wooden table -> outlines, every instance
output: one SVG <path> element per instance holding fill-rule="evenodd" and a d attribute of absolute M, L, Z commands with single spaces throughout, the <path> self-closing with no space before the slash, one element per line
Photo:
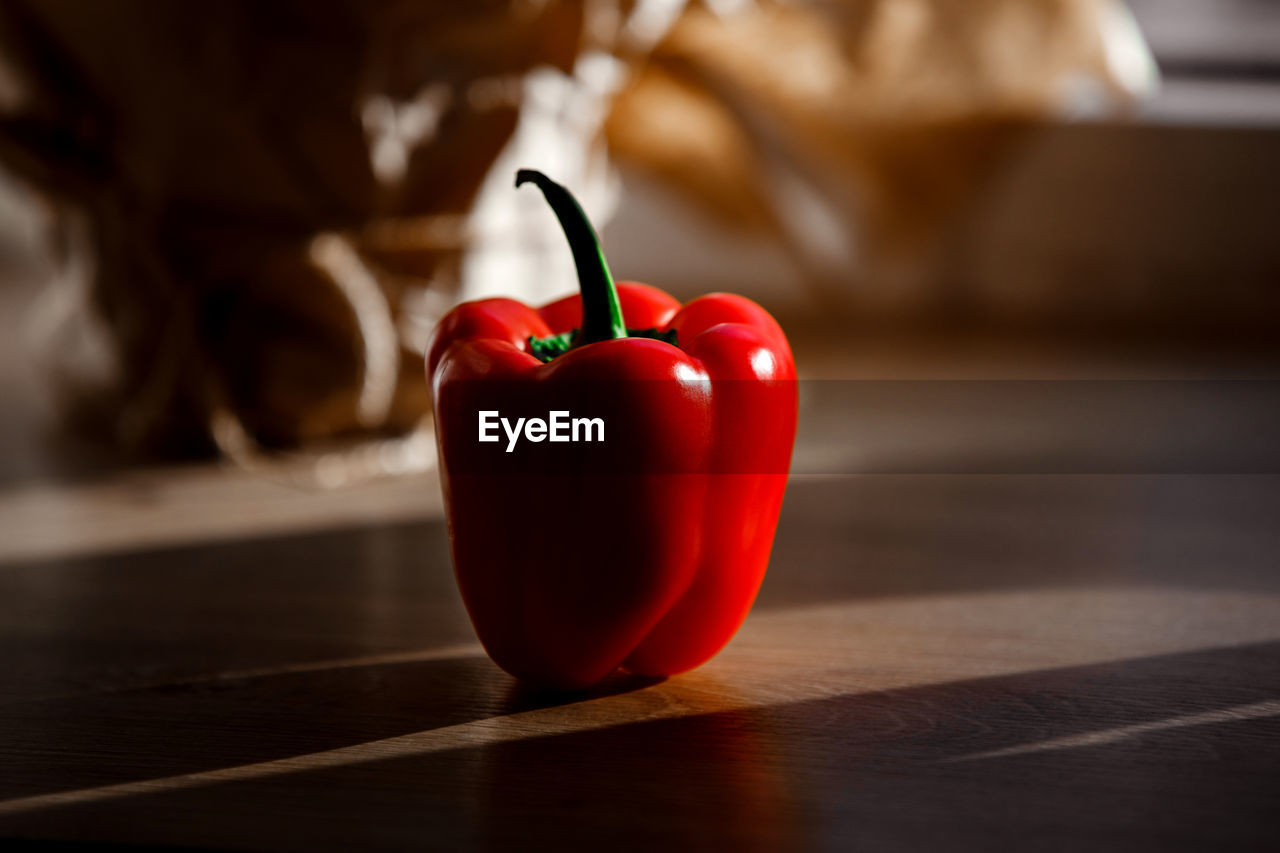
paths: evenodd
<path fill-rule="evenodd" d="M 433 475 L 315 495 L 233 474 L 182 470 L 74 485 L 55 495 L 44 484 L 5 493 L 0 587 L 0 837 L 249 850 L 371 850 L 392 848 L 775 849 L 1275 849 L 1280 842 L 1280 485 L 1276 470 L 1178 472 L 1169 460 L 1092 471 L 1071 454 L 1030 473 L 1009 472 L 974 450 L 991 431 L 950 409 L 930 420 L 908 392 L 910 421 L 895 420 L 881 386 L 865 418 L 807 398 L 804 434 L 767 581 L 752 616 L 729 648 L 703 669 L 659 683 L 619 677 L 591 694 L 559 695 L 525 689 L 492 665 L 476 644 L 454 586 Z M 876 448 L 901 449 L 911 427 L 953 448 L 956 465 L 911 471 Z M 823 474 L 823 453 L 853 446 L 861 451 Z M 1030 431 L 1063 446 L 1050 420 Z"/>

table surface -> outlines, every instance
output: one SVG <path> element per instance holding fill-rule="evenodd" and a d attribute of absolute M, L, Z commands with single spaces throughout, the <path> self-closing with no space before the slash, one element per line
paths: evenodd
<path fill-rule="evenodd" d="M 1280 834 L 1280 477 L 1275 463 L 1170 452 L 1179 437 L 1149 443 L 1155 456 L 1065 453 L 997 458 L 1015 434 L 1061 451 L 1071 434 L 1102 442 L 1117 419 L 1141 417 L 1108 387 L 1114 418 L 1088 412 L 1104 429 L 1076 430 L 1062 408 L 1038 402 L 1018 416 L 1051 413 L 1019 433 L 989 405 L 946 404 L 932 418 L 919 386 L 830 384 L 806 389 L 802 436 L 768 576 L 754 611 L 730 647 L 702 669 L 657 683 L 619 676 L 591 693 L 565 695 L 528 690 L 494 667 L 476 644 L 453 582 L 436 478 L 429 473 L 326 492 L 307 491 L 242 472 L 197 468 L 123 474 L 69 484 L 19 483 L 0 495 L 0 837 L 247 850 L 365 850 L 408 847 L 791 849 L 1274 849 Z M 1250 423 L 1257 393 L 1222 429 Z M 928 447 L 930 464 L 906 465 L 912 447 Z"/>

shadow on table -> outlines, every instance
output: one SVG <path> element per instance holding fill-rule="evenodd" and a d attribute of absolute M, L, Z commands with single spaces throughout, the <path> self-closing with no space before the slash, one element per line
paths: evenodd
<path fill-rule="evenodd" d="M 838 849 L 1264 849 L 1280 827 L 1275 808 L 1280 779 L 1280 643 L 1267 643 L 729 711 L 650 720 L 636 719 L 589 730 L 543 736 L 534 724 L 522 739 L 175 791 L 10 815 L 0 822 L 0 833 L 161 843 L 320 849 L 367 849 L 414 844 L 495 849 L 582 848 L 796 849 L 815 846 Z M 680 693 L 677 681 L 657 692 L 697 696 L 696 673 Z"/>
<path fill-rule="evenodd" d="M 1280 552 L 1280 527 L 1274 523 L 1280 504 L 1280 477 L 1124 476 L 855 476 L 794 478 L 787 492 L 770 566 L 756 607 L 768 609 L 824 602 L 963 592 L 1116 585 L 1153 584 L 1221 590 L 1280 591 L 1274 556 Z"/>
<path fill-rule="evenodd" d="M 6 747 L 0 774 L 0 801 L 43 794 L 234 767 L 327 751 L 529 710 L 573 703 L 650 686 L 654 680 L 620 674 L 588 692 L 512 691 L 513 680 L 480 653 L 440 659 L 334 667 L 230 679 L 206 679 L 157 687 L 0 704 L 0 727 Z"/>
<path fill-rule="evenodd" d="M 507 849 L 525 839 L 553 839 L 568 825 L 584 848 L 621 835 L 639 849 L 689 842 L 692 849 L 927 849 L 1130 848 L 1143 846 L 1227 849 L 1233 844 L 1266 846 L 1280 829 L 1280 772 L 1280 642 L 689 716 L 500 744 L 486 751 L 478 826 L 488 849 Z"/>

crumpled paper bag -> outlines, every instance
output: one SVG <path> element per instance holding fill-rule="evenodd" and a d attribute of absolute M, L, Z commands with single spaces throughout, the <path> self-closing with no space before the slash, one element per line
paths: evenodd
<path fill-rule="evenodd" d="M 782 244 L 817 287 L 838 292 L 856 269 L 920 235 L 977 186 L 1008 145 L 1008 128 L 1024 122 L 1122 107 L 1154 86 L 1154 68 L 1123 6 L 1115 0 L 833 0 L 822 3 L 514 0 L 510 3 L 233 1 L 197 5 L 139 0 L 8 0 L 0 15 L 0 159 L 47 198 L 64 275 L 49 287 L 43 314 L 63 316 L 62 332 L 44 340 L 78 419 L 129 448 L 187 453 L 214 445 L 248 464 L 266 448 L 315 447 L 342 437 L 403 434 L 421 424 L 428 405 L 419 356 L 432 321 L 460 295 L 502 290 L 535 295 L 566 274 L 563 261 L 548 260 L 549 219 L 528 227 L 509 186 L 514 166 L 540 166 L 575 188 L 597 219 L 607 214 L 615 187 L 609 157 L 643 171 L 725 225 Z M 429 464 L 429 451 L 398 468 Z"/>

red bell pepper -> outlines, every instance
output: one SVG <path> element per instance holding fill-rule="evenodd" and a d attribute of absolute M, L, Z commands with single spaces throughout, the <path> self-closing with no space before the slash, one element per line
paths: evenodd
<path fill-rule="evenodd" d="M 502 297 L 460 304 L 441 320 L 428 347 L 427 363 L 455 574 L 477 634 L 493 660 L 520 679 L 567 688 L 589 687 L 619 668 L 658 677 L 697 667 L 723 648 L 743 621 L 763 579 L 780 510 L 796 428 L 797 398 L 793 357 L 779 325 L 759 305 L 739 296 L 713 293 L 683 305 L 654 287 L 613 281 L 591 225 L 569 191 L 537 172 L 520 170 L 515 184 L 536 183 L 557 215 L 573 250 L 581 292 L 538 309 Z M 560 439 L 550 440 L 556 412 L 585 421 L 581 436 L 560 417 Z M 548 416 L 542 427 L 530 424 L 534 415 Z"/>

